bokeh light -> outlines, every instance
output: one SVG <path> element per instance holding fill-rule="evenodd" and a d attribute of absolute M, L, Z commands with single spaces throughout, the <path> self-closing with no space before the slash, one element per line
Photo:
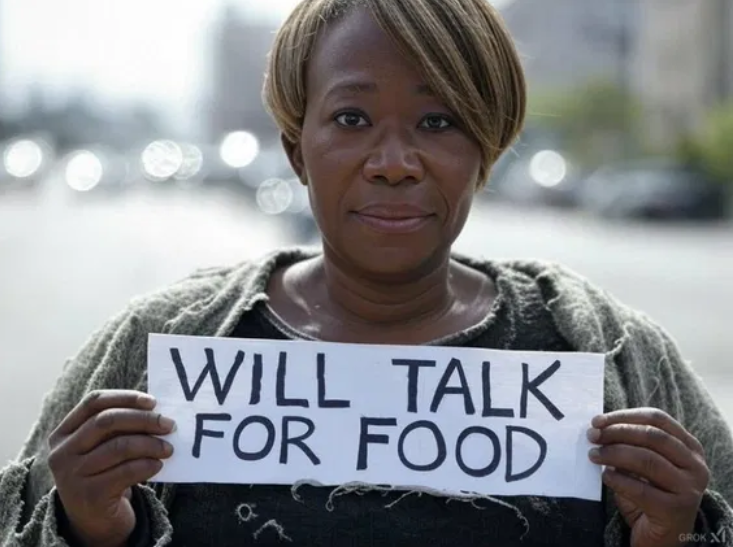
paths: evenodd
<path fill-rule="evenodd" d="M 67 162 L 65 172 L 65 179 L 68 185 L 73 189 L 80 192 L 86 192 L 95 188 L 102 180 L 104 173 L 104 167 L 102 161 L 94 152 L 87 150 L 80 150 L 72 154 Z"/>
<path fill-rule="evenodd" d="M 189 180 L 197 176 L 202 171 L 203 165 L 203 154 L 200 148 L 196 146 L 187 144 L 183 144 L 180 146 L 182 153 L 182 161 L 180 166 L 174 177 L 177 180 L 182 181 Z"/>
<path fill-rule="evenodd" d="M 229 166 L 236 169 L 246 167 L 252 163 L 258 156 L 260 149 L 259 142 L 254 134 L 244 131 L 238 131 L 228 134 L 223 140 L 220 149 L 221 160 Z"/>
<path fill-rule="evenodd" d="M 177 174 L 183 165 L 184 161 L 184 154 L 181 147 L 176 142 L 168 140 L 156 140 L 148 145 L 144 150 L 142 154 L 142 164 L 144 173 L 147 178 L 156 181 L 163 181 L 169 179 Z"/>
<path fill-rule="evenodd" d="M 568 175 L 568 167 L 567 162 L 563 156 L 557 152 L 549 150 L 545 150 L 537 153 L 532 157 L 529 167 L 530 175 L 535 182 L 540 185 L 546 187 L 553 187 L 562 183 Z"/>
<path fill-rule="evenodd" d="M 24 139 L 12 143 L 5 151 L 3 160 L 6 172 L 13 177 L 18 178 L 28 178 L 37 174 L 40 170 L 44 162 L 44 153 L 42 147 L 36 142 L 32 140 Z"/>
<path fill-rule="evenodd" d="M 261 211 L 269 215 L 278 215 L 287 211 L 292 204 L 294 199 L 294 193 L 291 184 L 287 181 L 280 179 L 270 179 L 263 182 L 259 187 L 256 194 L 256 201 Z"/>

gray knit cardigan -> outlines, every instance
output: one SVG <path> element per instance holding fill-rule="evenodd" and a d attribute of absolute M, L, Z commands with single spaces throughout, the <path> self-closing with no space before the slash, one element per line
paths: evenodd
<path fill-rule="evenodd" d="M 287 249 L 232 267 L 202 270 L 158 292 L 134 299 L 126 309 L 93 334 L 77 355 L 68 361 L 54 389 L 45 397 L 41 413 L 17 459 L 0 472 L 0 547 L 67 546 L 57 532 L 54 484 L 47 465 L 47 439 L 52 430 L 89 390 L 116 388 L 146 390 L 146 356 L 148 333 L 212 336 L 227 336 L 241 317 L 257 303 L 267 299 L 265 289 L 271 273 L 282 264 L 312 256 L 311 250 Z M 727 424 L 698 377 L 682 357 L 668 334 L 645 316 L 630 309 L 570 270 L 555 264 L 528 260 L 494 262 L 492 266 L 506 277 L 531 275 L 536 281 L 562 335 L 576 351 L 606 354 L 604 410 L 646 406 L 661 408 L 676 418 L 704 445 L 712 478 L 701 505 L 696 532 L 704 533 L 727 531 L 725 545 L 733 545 L 733 441 Z M 154 547 L 169 545 L 173 531 L 166 513 L 176 493 L 173 485 L 142 486 L 150 508 Z M 609 518 L 605 532 L 606 547 L 622 547 L 629 533 L 613 502 L 613 496 L 603 495 Z M 481 263 L 461 256 L 463 262 L 481 267 Z"/>

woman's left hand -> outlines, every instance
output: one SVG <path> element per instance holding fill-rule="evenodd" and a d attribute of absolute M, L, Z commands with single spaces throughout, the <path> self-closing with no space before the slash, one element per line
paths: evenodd
<path fill-rule="evenodd" d="M 591 449 L 589 457 L 595 463 L 608 466 L 603 473 L 603 481 L 614 493 L 617 506 L 631 529 L 631 547 L 677 547 L 686 543 L 685 535 L 692 534 L 701 499 L 709 481 L 709 470 L 706 464 L 703 448 L 699 441 L 671 416 L 656 408 L 634 408 L 611 412 L 594 418 L 587 436 L 591 442 L 600 446 Z"/>

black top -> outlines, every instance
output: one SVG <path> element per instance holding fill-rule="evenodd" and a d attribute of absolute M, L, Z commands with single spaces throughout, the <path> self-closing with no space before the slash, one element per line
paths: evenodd
<path fill-rule="evenodd" d="M 376 491 L 350 493 L 333 497 L 334 488 L 301 486 L 294 496 L 290 486 L 189 484 L 178 486 L 170 513 L 175 547 L 210 545 L 219 547 L 287 545 L 310 546 L 460 546 L 556 545 L 589 547 L 603 544 L 605 517 L 602 503 L 568 498 L 498 497 L 493 501 L 483 499 L 471 502 L 415 493 L 402 497 L 404 493 Z M 499 293 L 492 313 L 480 324 L 460 334 L 438 341 L 438 345 L 533 351 L 574 351 L 557 331 L 550 314 L 545 308 L 536 282 L 528 276 L 524 281 L 514 277 L 510 282 L 495 278 Z M 241 318 L 230 337 L 264 339 L 290 339 L 304 337 L 288 327 L 263 302 Z"/>

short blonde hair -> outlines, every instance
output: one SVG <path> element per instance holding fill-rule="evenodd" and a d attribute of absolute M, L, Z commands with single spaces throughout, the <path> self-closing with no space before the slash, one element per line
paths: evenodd
<path fill-rule="evenodd" d="M 485 0 L 301 0 L 277 33 L 269 59 L 263 94 L 264 103 L 287 140 L 294 143 L 300 141 L 307 105 L 306 82 L 308 63 L 322 31 L 354 8 L 365 7 L 401 50 L 414 60 L 435 93 L 460 120 L 469 134 L 481 147 L 483 159 L 478 187 L 484 184 L 494 163 L 504 151 L 513 144 L 524 124 L 527 105 L 527 93 L 524 72 L 513 41 L 499 13 Z"/>

